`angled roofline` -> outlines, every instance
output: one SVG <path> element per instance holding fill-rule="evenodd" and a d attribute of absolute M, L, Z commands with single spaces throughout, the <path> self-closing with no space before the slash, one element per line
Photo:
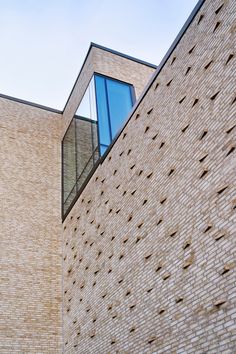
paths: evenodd
<path fill-rule="evenodd" d="M 206 0 L 199 0 L 177 36 L 164 57 L 161 62 L 159 66 L 149 63 L 125 54 L 111 49 L 91 42 L 87 53 L 81 68 L 73 86 L 73 87 L 64 107 L 63 110 L 60 110 L 25 100 L 10 96 L 6 95 L 0 93 L 0 98 L 10 100 L 16 102 L 34 107 L 58 114 L 63 114 L 71 96 L 80 75 L 90 52 L 93 47 L 99 48 L 106 51 L 125 58 L 156 69 L 156 70 L 148 83 L 144 89 L 143 92 L 131 111 L 127 120 L 125 124 L 121 130 L 114 139 L 112 143 L 109 147 L 106 152 L 103 156 L 103 160 L 110 150 L 119 136 L 122 132 L 133 114 L 136 110 L 142 100 L 145 96 L 148 90 L 153 83 L 172 53 L 186 31 L 201 7 Z"/>
<path fill-rule="evenodd" d="M 154 69 L 157 69 L 157 65 L 141 60 L 137 58 L 120 52 L 106 47 L 95 43 L 93 42 L 91 42 L 90 47 L 94 47 L 109 52 L 118 56 L 120 56 L 129 60 L 130 60 L 134 61 L 143 65 L 145 65 Z"/>
<path fill-rule="evenodd" d="M 76 196 L 72 201 L 64 216 L 62 212 L 62 224 L 66 218 L 69 214 L 76 202 L 85 188 L 90 179 L 93 175 L 99 165 L 103 163 L 107 156 L 110 152 L 117 140 L 124 130 L 133 115 L 148 92 L 150 88 L 156 79 L 166 63 L 172 54 L 185 33 L 198 13 L 203 4 L 204 4 L 205 0 L 199 0 L 186 21 L 175 39 L 165 55 L 158 66 L 156 70 L 147 84 L 142 93 L 140 97 L 136 102 L 128 116 L 128 117 L 124 125 L 121 129 L 116 135 L 104 154 L 96 163 L 85 180 Z"/>
<path fill-rule="evenodd" d="M 168 50 L 158 66 L 156 70 L 150 79 L 139 98 L 136 102 L 129 114 L 127 119 L 125 123 L 119 132 L 118 132 L 102 157 L 100 163 L 102 164 L 104 160 L 109 153 L 115 143 L 127 125 L 133 115 L 148 92 L 152 85 L 155 81 L 159 74 L 162 70 L 164 66 L 172 54 L 185 33 L 198 13 L 203 4 L 204 4 L 205 0 L 199 0 L 192 11 L 178 34 Z"/>
<path fill-rule="evenodd" d="M 106 47 L 95 43 L 93 42 L 91 42 L 88 50 L 82 65 L 81 68 L 70 93 L 65 105 L 63 109 L 63 114 L 69 101 L 80 76 L 86 62 L 91 50 L 93 47 L 96 48 L 106 51 L 115 55 L 131 60 L 140 64 L 145 65 L 154 69 L 157 69 L 157 66 L 155 65 L 139 59 L 125 54 Z"/>
<path fill-rule="evenodd" d="M 1 98 L 13 101 L 19 103 L 31 106 L 37 108 L 45 110 L 51 112 L 59 114 L 60 114 L 64 113 L 60 110 L 56 109 L 46 106 L 32 102 L 21 99 L 6 95 L 0 93 L 0 98 Z"/>
<path fill-rule="evenodd" d="M 86 62 L 90 52 L 93 47 L 98 48 L 100 49 L 130 60 L 134 61 L 143 65 L 145 65 L 155 69 L 158 67 L 155 65 L 139 59 L 125 54 L 111 49 L 92 42 L 91 42 L 85 58 L 82 65 L 71 91 L 65 105 L 64 106 L 63 110 L 60 110 L 56 109 L 46 106 L 32 102 L 18 98 L 3 94 L 0 93 L 0 98 L 2 98 L 16 102 L 34 107 L 45 110 L 55 113 L 59 114 L 63 114 L 72 94 L 77 83 L 84 66 Z"/>

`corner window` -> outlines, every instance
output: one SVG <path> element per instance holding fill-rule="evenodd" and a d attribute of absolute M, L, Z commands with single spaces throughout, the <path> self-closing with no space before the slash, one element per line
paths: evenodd
<path fill-rule="evenodd" d="M 82 187 L 99 159 L 104 153 L 115 137 L 122 128 L 135 101 L 133 86 L 127 83 L 97 74 L 95 74 L 91 80 L 67 131 L 63 139 L 62 144 L 63 191 L 62 196 L 63 202 L 62 211 L 64 217 L 77 197 Z"/>

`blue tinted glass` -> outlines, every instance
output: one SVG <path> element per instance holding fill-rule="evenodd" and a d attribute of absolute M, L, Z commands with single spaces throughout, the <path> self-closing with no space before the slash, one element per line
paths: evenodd
<path fill-rule="evenodd" d="M 97 107 L 98 120 L 99 136 L 100 144 L 109 145 L 111 142 L 110 130 L 109 125 L 109 120 L 106 90 L 105 83 L 105 78 L 100 76 L 95 76 L 96 97 Z"/>
<path fill-rule="evenodd" d="M 105 152 L 107 150 L 108 146 L 100 144 L 100 153 L 102 156 Z"/>
<path fill-rule="evenodd" d="M 122 127 L 132 107 L 132 101 L 130 85 L 123 83 L 114 80 L 106 79 L 108 98 L 111 126 L 112 134 L 112 138 L 116 137 L 115 136 Z"/>
<path fill-rule="evenodd" d="M 99 136 L 100 151 L 101 155 L 105 152 L 108 146 L 109 146 L 113 139 L 122 127 L 132 107 L 133 102 L 132 101 L 131 85 L 122 82 L 98 75 L 95 75 L 96 102 L 97 104 L 98 128 Z"/>

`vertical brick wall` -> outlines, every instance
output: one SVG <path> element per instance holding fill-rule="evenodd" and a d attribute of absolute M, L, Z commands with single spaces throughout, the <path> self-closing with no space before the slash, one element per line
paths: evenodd
<path fill-rule="evenodd" d="M 235 28 L 236 1 L 209 0 L 205 2 L 139 106 L 103 163 L 96 171 L 65 221 L 63 227 L 63 267 L 64 353 L 70 353 L 202 353 L 235 353 L 235 238 L 236 206 L 235 177 L 236 155 Z"/>
<path fill-rule="evenodd" d="M 61 257 L 60 178 L 61 163 L 60 158 L 61 115 L 0 98 L 0 193 L 1 197 L 0 214 L 1 245 L 0 252 L 0 307 L 1 311 L 0 322 L 0 354 L 25 353 L 61 353 Z"/>

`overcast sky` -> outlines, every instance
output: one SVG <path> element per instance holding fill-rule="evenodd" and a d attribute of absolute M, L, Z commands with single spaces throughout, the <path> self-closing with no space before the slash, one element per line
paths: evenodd
<path fill-rule="evenodd" d="M 152 63 L 158 65 L 196 4 L 198 0 L 0 0 L 0 41 L 1 45 L 0 66 L 0 93 L 59 109 L 63 109 L 91 42 L 99 44 Z"/>

